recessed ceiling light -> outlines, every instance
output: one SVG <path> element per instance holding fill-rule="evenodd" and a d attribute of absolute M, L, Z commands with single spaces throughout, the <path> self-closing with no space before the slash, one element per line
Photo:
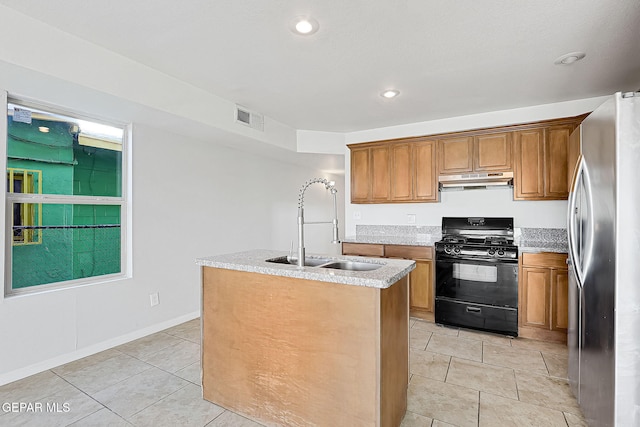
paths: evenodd
<path fill-rule="evenodd" d="M 44 126 L 40 126 L 38 129 L 40 132 L 44 133 L 48 133 L 50 129 L 49 128 Z"/>
<path fill-rule="evenodd" d="M 318 31 L 319 27 L 319 23 L 314 19 L 309 17 L 303 16 L 298 16 L 293 20 L 291 25 L 291 29 L 295 34 L 302 35 L 309 35 L 313 34 Z"/>
<path fill-rule="evenodd" d="M 569 65 L 574 63 L 585 58 L 586 54 L 582 52 L 572 52 L 561 56 L 554 61 L 554 64 L 559 65 Z"/>
<path fill-rule="evenodd" d="M 400 93 L 399 91 L 394 89 L 389 89 L 391 90 L 386 90 L 381 93 L 380 95 L 385 98 L 389 99 L 397 97 Z"/>

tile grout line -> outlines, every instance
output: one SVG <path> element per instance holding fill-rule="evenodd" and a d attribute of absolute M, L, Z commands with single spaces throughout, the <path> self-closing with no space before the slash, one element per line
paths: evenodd
<path fill-rule="evenodd" d="M 481 425 L 480 424 L 480 420 L 481 402 L 481 395 L 482 391 L 478 391 L 478 403 L 477 420 L 477 426 Z"/>
<path fill-rule="evenodd" d="M 83 394 L 91 400 L 95 402 L 99 405 L 103 407 L 83 417 L 78 420 L 74 421 L 75 422 L 79 421 L 88 417 L 94 414 L 102 409 L 109 409 L 101 402 L 94 398 L 86 392 L 68 381 L 68 380 L 61 376 L 51 370 L 49 371 L 65 382 L 82 394 Z"/>
<path fill-rule="evenodd" d="M 141 412 L 149 408 L 159 402 L 174 394 L 190 385 L 190 381 L 189 384 L 185 384 L 185 385 L 170 393 L 157 400 L 136 412 L 132 414 L 128 417 L 127 418 L 121 417 L 122 418 L 129 422 L 130 419 Z"/>

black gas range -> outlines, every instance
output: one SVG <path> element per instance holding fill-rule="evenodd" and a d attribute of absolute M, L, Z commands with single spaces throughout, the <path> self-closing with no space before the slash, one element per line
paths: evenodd
<path fill-rule="evenodd" d="M 517 336 L 518 268 L 518 249 L 514 242 L 513 218 L 453 217 L 444 217 L 442 224 L 442 240 L 435 243 L 436 275 L 436 286 L 435 317 L 436 323 L 482 330 Z"/>

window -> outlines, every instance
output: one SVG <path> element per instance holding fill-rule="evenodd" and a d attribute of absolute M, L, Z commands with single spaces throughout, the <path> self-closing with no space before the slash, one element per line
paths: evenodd
<path fill-rule="evenodd" d="M 128 211 L 126 171 L 125 127 L 105 124 L 48 108 L 10 100 L 7 110 L 6 158 L 7 166 L 6 200 L 9 213 L 6 217 L 5 232 L 12 237 L 7 239 L 5 293 L 11 295 L 85 284 L 122 277 L 125 273 L 126 221 Z"/>

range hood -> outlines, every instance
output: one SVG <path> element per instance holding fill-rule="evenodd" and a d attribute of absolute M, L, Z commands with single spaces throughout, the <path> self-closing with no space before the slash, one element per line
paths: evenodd
<path fill-rule="evenodd" d="M 439 175 L 439 188 L 443 191 L 473 189 L 506 188 L 513 185 L 513 172 L 488 172 L 484 173 L 472 173 L 456 175 Z"/>

